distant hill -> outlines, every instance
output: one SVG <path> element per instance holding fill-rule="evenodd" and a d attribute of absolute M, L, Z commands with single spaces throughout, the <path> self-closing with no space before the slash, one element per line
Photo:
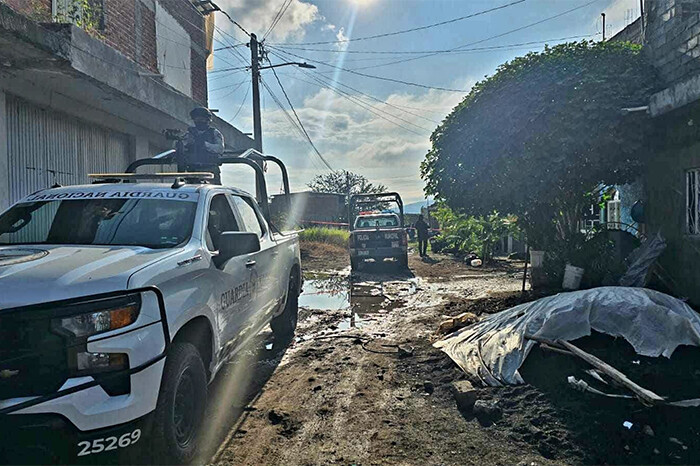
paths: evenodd
<path fill-rule="evenodd" d="M 417 202 L 411 203 L 404 205 L 404 213 L 409 214 L 417 214 L 421 213 L 421 208 L 426 206 L 426 201 L 421 201 Z M 435 204 L 431 204 L 431 206 L 433 205 Z"/>

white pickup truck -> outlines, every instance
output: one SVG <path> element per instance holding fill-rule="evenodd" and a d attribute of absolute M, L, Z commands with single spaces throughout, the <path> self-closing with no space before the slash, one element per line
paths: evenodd
<path fill-rule="evenodd" d="M 276 339 L 288 340 L 295 331 L 301 276 L 298 235 L 277 233 L 252 195 L 238 190 L 172 174 L 147 183 L 140 176 L 108 177 L 96 184 L 45 189 L 30 195 L 0 215 L 0 449 L 0 462 L 30 448 L 44 461 L 104 463 L 108 455 L 130 453 L 140 443 L 146 445 L 158 463 L 184 463 L 192 460 L 198 449 L 208 386 L 224 363 L 269 323 Z"/>

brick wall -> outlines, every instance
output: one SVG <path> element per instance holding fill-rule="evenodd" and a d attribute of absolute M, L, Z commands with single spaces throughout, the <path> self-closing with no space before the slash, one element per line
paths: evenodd
<path fill-rule="evenodd" d="M 52 0 L 3 0 L 4 3 L 20 13 L 36 21 L 50 21 L 52 14 Z"/>
<path fill-rule="evenodd" d="M 665 84 L 669 86 L 682 80 L 700 71 L 700 0 L 645 0 L 646 29 L 645 34 L 645 44 L 649 53 Z"/>
<path fill-rule="evenodd" d="M 178 22 L 189 34 L 192 43 L 191 54 L 191 92 L 192 98 L 203 105 L 207 105 L 206 59 L 207 55 L 203 16 L 193 7 L 189 0 L 102 0 L 104 19 L 101 34 L 107 44 L 152 72 L 158 72 L 156 41 L 156 28 L 154 6 L 155 1 L 159 2 Z M 51 21 L 52 0 L 1 0 L 17 11 L 37 21 Z"/>
<path fill-rule="evenodd" d="M 174 17 L 187 32 L 190 36 L 192 44 L 191 55 L 191 68 L 192 98 L 203 105 L 207 106 L 207 94 L 206 57 L 207 58 L 204 17 L 189 4 L 189 0 L 159 0 L 160 4 Z"/>
<path fill-rule="evenodd" d="M 134 61 L 138 61 L 136 55 L 136 3 L 139 0 L 104 0 L 103 4 L 104 12 L 104 39 L 106 43 Z"/>

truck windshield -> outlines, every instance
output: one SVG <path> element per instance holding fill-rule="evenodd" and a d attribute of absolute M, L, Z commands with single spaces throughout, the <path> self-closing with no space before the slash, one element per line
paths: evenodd
<path fill-rule="evenodd" d="M 387 215 L 385 216 L 358 217 L 355 223 L 355 228 L 366 228 L 389 227 L 399 227 L 398 217 L 394 215 Z"/>
<path fill-rule="evenodd" d="M 197 204 L 193 202 L 185 202 L 170 200 L 136 199 L 91 199 L 89 200 L 58 200 L 24 203 L 16 205 L 0 217 L 0 245 L 33 244 L 111 245 L 120 246 L 142 246 L 150 248 L 167 248 L 174 247 L 188 240 L 192 232 L 193 220 Z"/>

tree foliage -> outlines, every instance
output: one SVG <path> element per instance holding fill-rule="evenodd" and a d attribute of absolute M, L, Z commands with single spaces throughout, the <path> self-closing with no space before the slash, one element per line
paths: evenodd
<path fill-rule="evenodd" d="M 647 152 L 644 139 L 649 127 L 649 117 L 643 113 L 622 114 L 623 108 L 647 105 L 656 84 L 654 72 L 642 55 L 640 47 L 629 43 L 584 41 L 548 47 L 542 52 L 528 54 L 501 65 L 495 74 L 476 84 L 465 98 L 431 135 L 432 148 L 421 165 L 421 174 L 427 183 L 426 192 L 441 199 L 453 208 L 474 215 L 486 215 L 494 211 L 516 214 L 529 234 L 539 225 L 543 237 L 547 236 L 546 228 L 561 238 L 574 231 L 581 211 L 594 189 L 601 184 L 626 183 L 639 175 Z"/>
<path fill-rule="evenodd" d="M 364 193 L 383 193 L 387 191 L 385 185 L 370 183 L 365 176 L 345 170 L 339 170 L 326 174 L 317 175 L 307 186 L 314 192 L 325 193 L 337 193 L 349 195 Z"/>
<path fill-rule="evenodd" d="M 441 235 L 433 241 L 433 250 L 438 250 L 460 254 L 477 253 L 485 259 L 489 259 L 492 255 L 493 248 L 500 239 L 508 235 L 519 236 L 519 231 L 516 225 L 516 219 L 511 216 L 502 216 L 495 212 L 485 216 L 477 217 L 457 213 L 441 202 L 433 212 L 441 227 Z"/>

